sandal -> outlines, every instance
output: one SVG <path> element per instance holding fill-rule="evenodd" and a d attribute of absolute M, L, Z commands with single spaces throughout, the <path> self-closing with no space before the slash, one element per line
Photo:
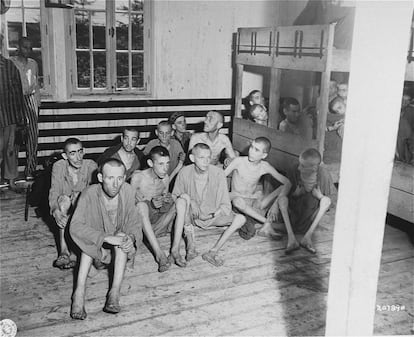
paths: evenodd
<path fill-rule="evenodd" d="M 76 262 L 75 261 L 71 261 L 69 255 L 65 254 L 63 254 L 59 256 L 58 257 L 53 263 L 53 266 L 60 269 L 68 269 L 73 268 L 76 264 Z"/>
<path fill-rule="evenodd" d="M 224 260 L 219 257 L 218 257 L 217 253 L 214 253 L 210 251 L 203 254 L 202 255 L 202 259 L 217 267 L 219 267 L 223 265 L 224 264 Z"/>
<path fill-rule="evenodd" d="M 107 313 L 116 314 L 120 312 L 121 310 L 121 308 L 119 302 L 119 295 L 117 296 L 113 296 L 111 292 L 109 292 L 103 311 Z"/>

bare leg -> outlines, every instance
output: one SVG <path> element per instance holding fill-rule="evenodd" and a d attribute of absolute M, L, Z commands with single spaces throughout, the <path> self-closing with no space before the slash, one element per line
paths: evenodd
<path fill-rule="evenodd" d="M 92 258 L 84 253 L 82 251 L 81 255 L 79 268 L 77 280 L 76 288 L 72 296 L 72 303 L 70 316 L 74 319 L 78 319 L 82 320 L 86 318 L 87 314 L 86 314 L 84 302 L 85 302 L 86 281 L 92 262 Z"/>
<path fill-rule="evenodd" d="M 182 198 L 178 198 L 175 205 L 176 209 L 176 218 L 175 222 L 174 231 L 173 241 L 171 249 L 171 254 L 172 258 L 176 264 L 182 267 L 186 266 L 186 263 L 179 253 L 180 243 L 182 238 L 187 204 L 186 200 Z"/>
<path fill-rule="evenodd" d="M 143 225 L 143 229 L 144 233 L 150 244 L 150 245 L 154 252 L 156 261 L 157 261 L 160 267 L 168 264 L 168 260 L 166 255 L 161 249 L 158 242 L 149 219 L 149 214 L 148 205 L 143 202 L 138 202 L 137 207 L 139 212 L 142 217 Z M 158 271 L 165 271 L 169 268 L 163 268 Z"/>
<path fill-rule="evenodd" d="M 300 243 L 300 245 L 306 249 L 313 254 L 317 252 L 313 246 L 311 238 L 312 238 L 313 233 L 318 225 L 321 219 L 328 209 L 329 209 L 331 202 L 330 198 L 326 196 L 322 196 L 320 200 L 319 208 L 315 217 L 310 227 L 303 237 Z"/>
<path fill-rule="evenodd" d="M 241 197 L 237 197 L 232 200 L 232 204 L 236 209 L 244 214 L 249 216 L 254 219 L 262 223 L 266 222 L 266 217 L 265 217 L 259 213 L 252 207 L 246 204 L 245 200 Z"/>
<path fill-rule="evenodd" d="M 202 254 L 203 259 L 211 263 L 216 266 L 221 266 L 224 262 L 223 260 L 218 258 L 217 254 L 218 252 L 233 233 L 237 231 L 245 223 L 246 219 L 242 214 L 236 214 L 230 226 L 225 231 L 221 236 L 214 246 L 206 253 Z"/>
<path fill-rule="evenodd" d="M 121 311 L 119 302 L 121 285 L 123 280 L 127 259 L 127 254 L 123 252 L 119 247 L 114 247 L 115 258 L 114 265 L 114 273 L 113 277 L 112 286 L 107 296 L 107 300 L 105 306 L 103 310 L 106 312 L 115 314 Z"/>
<path fill-rule="evenodd" d="M 185 201 L 185 208 L 183 213 L 183 208 L 181 205 L 179 211 L 177 207 L 177 215 L 176 221 L 183 224 L 183 232 L 185 237 L 186 245 L 186 260 L 189 261 L 193 259 L 198 256 L 198 252 L 196 251 L 194 227 L 190 215 L 190 208 L 191 200 L 189 196 L 184 194 L 179 197 Z"/>
<path fill-rule="evenodd" d="M 279 206 L 286 229 L 288 237 L 288 241 L 285 253 L 288 254 L 299 248 L 299 245 L 294 234 L 290 220 L 288 212 L 288 197 L 284 196 L 278 199 Z"/>

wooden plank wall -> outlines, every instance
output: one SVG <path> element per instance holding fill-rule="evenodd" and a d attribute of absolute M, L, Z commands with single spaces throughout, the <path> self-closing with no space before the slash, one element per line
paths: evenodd
<path fill-rule="evenodd" d="M 233 113 L 232 100 L 228 98 L 217 99 L 188 99 L 166 100 L 132 100 L 69 102 L 42 102 L 39 120 L 39 135 L 38 158 L 39 165 L 46 158 L 55 152 L 61 152 L 63 142 L 69 137 L 77 137 L 82 141 L 86 151 L 86 157 L 96 159 L 106 148 L 119 142 L 119 136 L 124 126 L 134 126 L 140 131 L 141 145 L 146 144 L 150 139 L 155 138 L 154 130 L 159 121 L 167 119 L 174 111 L 182 111 L 186 117 L 189 131 L 202 131 L 204 117 L 207 111 L 214 110 L 221 112 L 225 117 L 225 124 L 221 132 L 231 135 L 231 124 Z M 25 157 L 24 147 L 19 151 L 19 169 L 23 169 Z"/>

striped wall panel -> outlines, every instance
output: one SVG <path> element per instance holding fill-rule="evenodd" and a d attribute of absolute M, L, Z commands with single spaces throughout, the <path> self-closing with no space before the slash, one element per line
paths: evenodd
<path fill-rule="evenodd" d="M 232 99 L 180 99 L 174 100 L 101 101 L 71 102 L 44 102 L 41 106 L 39 121 L 39 134 L 38 161 L 40 165 L 45 158 L 56 152 L 61 152 L 63 142 L 69 137 L 76 137 L 81 139 L 86 150 L 86 157 L 96 159 L 106 148 L 119 142 L 119 136 L 124 126 L 135 126 L 140 132 L 140 140 L 139 147 L 144 147 L 149 140 L 155 137 L 154 130 L 159 121 L 167 119 L 173 112 L 180 111 L 185 114 L 189 130 L 195 132 L 202 131 L 204 116 L 208 111 L 213 110 L 221 112 L 225 118 L 225 124 L 221 132 L 231 134 L 231 125 L 233 113 Z M 24 147 L 19 152 L 19 165 L 23 167 L 25 160 Z"/>

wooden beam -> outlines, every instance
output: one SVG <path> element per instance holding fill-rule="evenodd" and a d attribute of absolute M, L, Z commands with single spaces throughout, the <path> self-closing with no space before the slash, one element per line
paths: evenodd
<path fill-rule="evenodd" d="M 271 71 L 270 85 L 269 102 L 269 116 L 268 125 L 270 128 L 277 129 L 279 124 L 281 120 L 279 112 L 280 98 L 281 73 L 281 69 L 273 68 L 272 66 Z"/>
<path fill-rule="evenodd" d="M 336 216 L 328 299 L 326 327 L 326 335 L 333 336 L 344 335 L 372 335 L 375 312 L 377 286 L 388 197 L 398 125 L 409 35 L 413 5 L 411 1 L 363 1 L 357 2 L 350 69 L 349 91 L 343 149 L 340 185 Z"/>
<path fill-rule="evenodd" d="M 244 66 L 241 64 L 236 64 L 236 74 L 235 101 L 235 117 L 241 118 L 242 116 L 242 112 L 241 108 L 242 104 L 242 92 L 243 74 Z"/>
<path fill-rule="evenodd" d="M 331 73 L 332 53 L 333 46 L 335 25 L 333 24 L 329 26 L 328 35 L 328 41 L 327 46 L 328 46 L 326 59 L 325 70 L 322 74 L 321 79 L 320 93 L 318 101 L 317 136 L 319 143 L 318 149 L 321 154 L 323 154 L 324 150 L 325 132 L 329 101 L 329 86 Z"/>

